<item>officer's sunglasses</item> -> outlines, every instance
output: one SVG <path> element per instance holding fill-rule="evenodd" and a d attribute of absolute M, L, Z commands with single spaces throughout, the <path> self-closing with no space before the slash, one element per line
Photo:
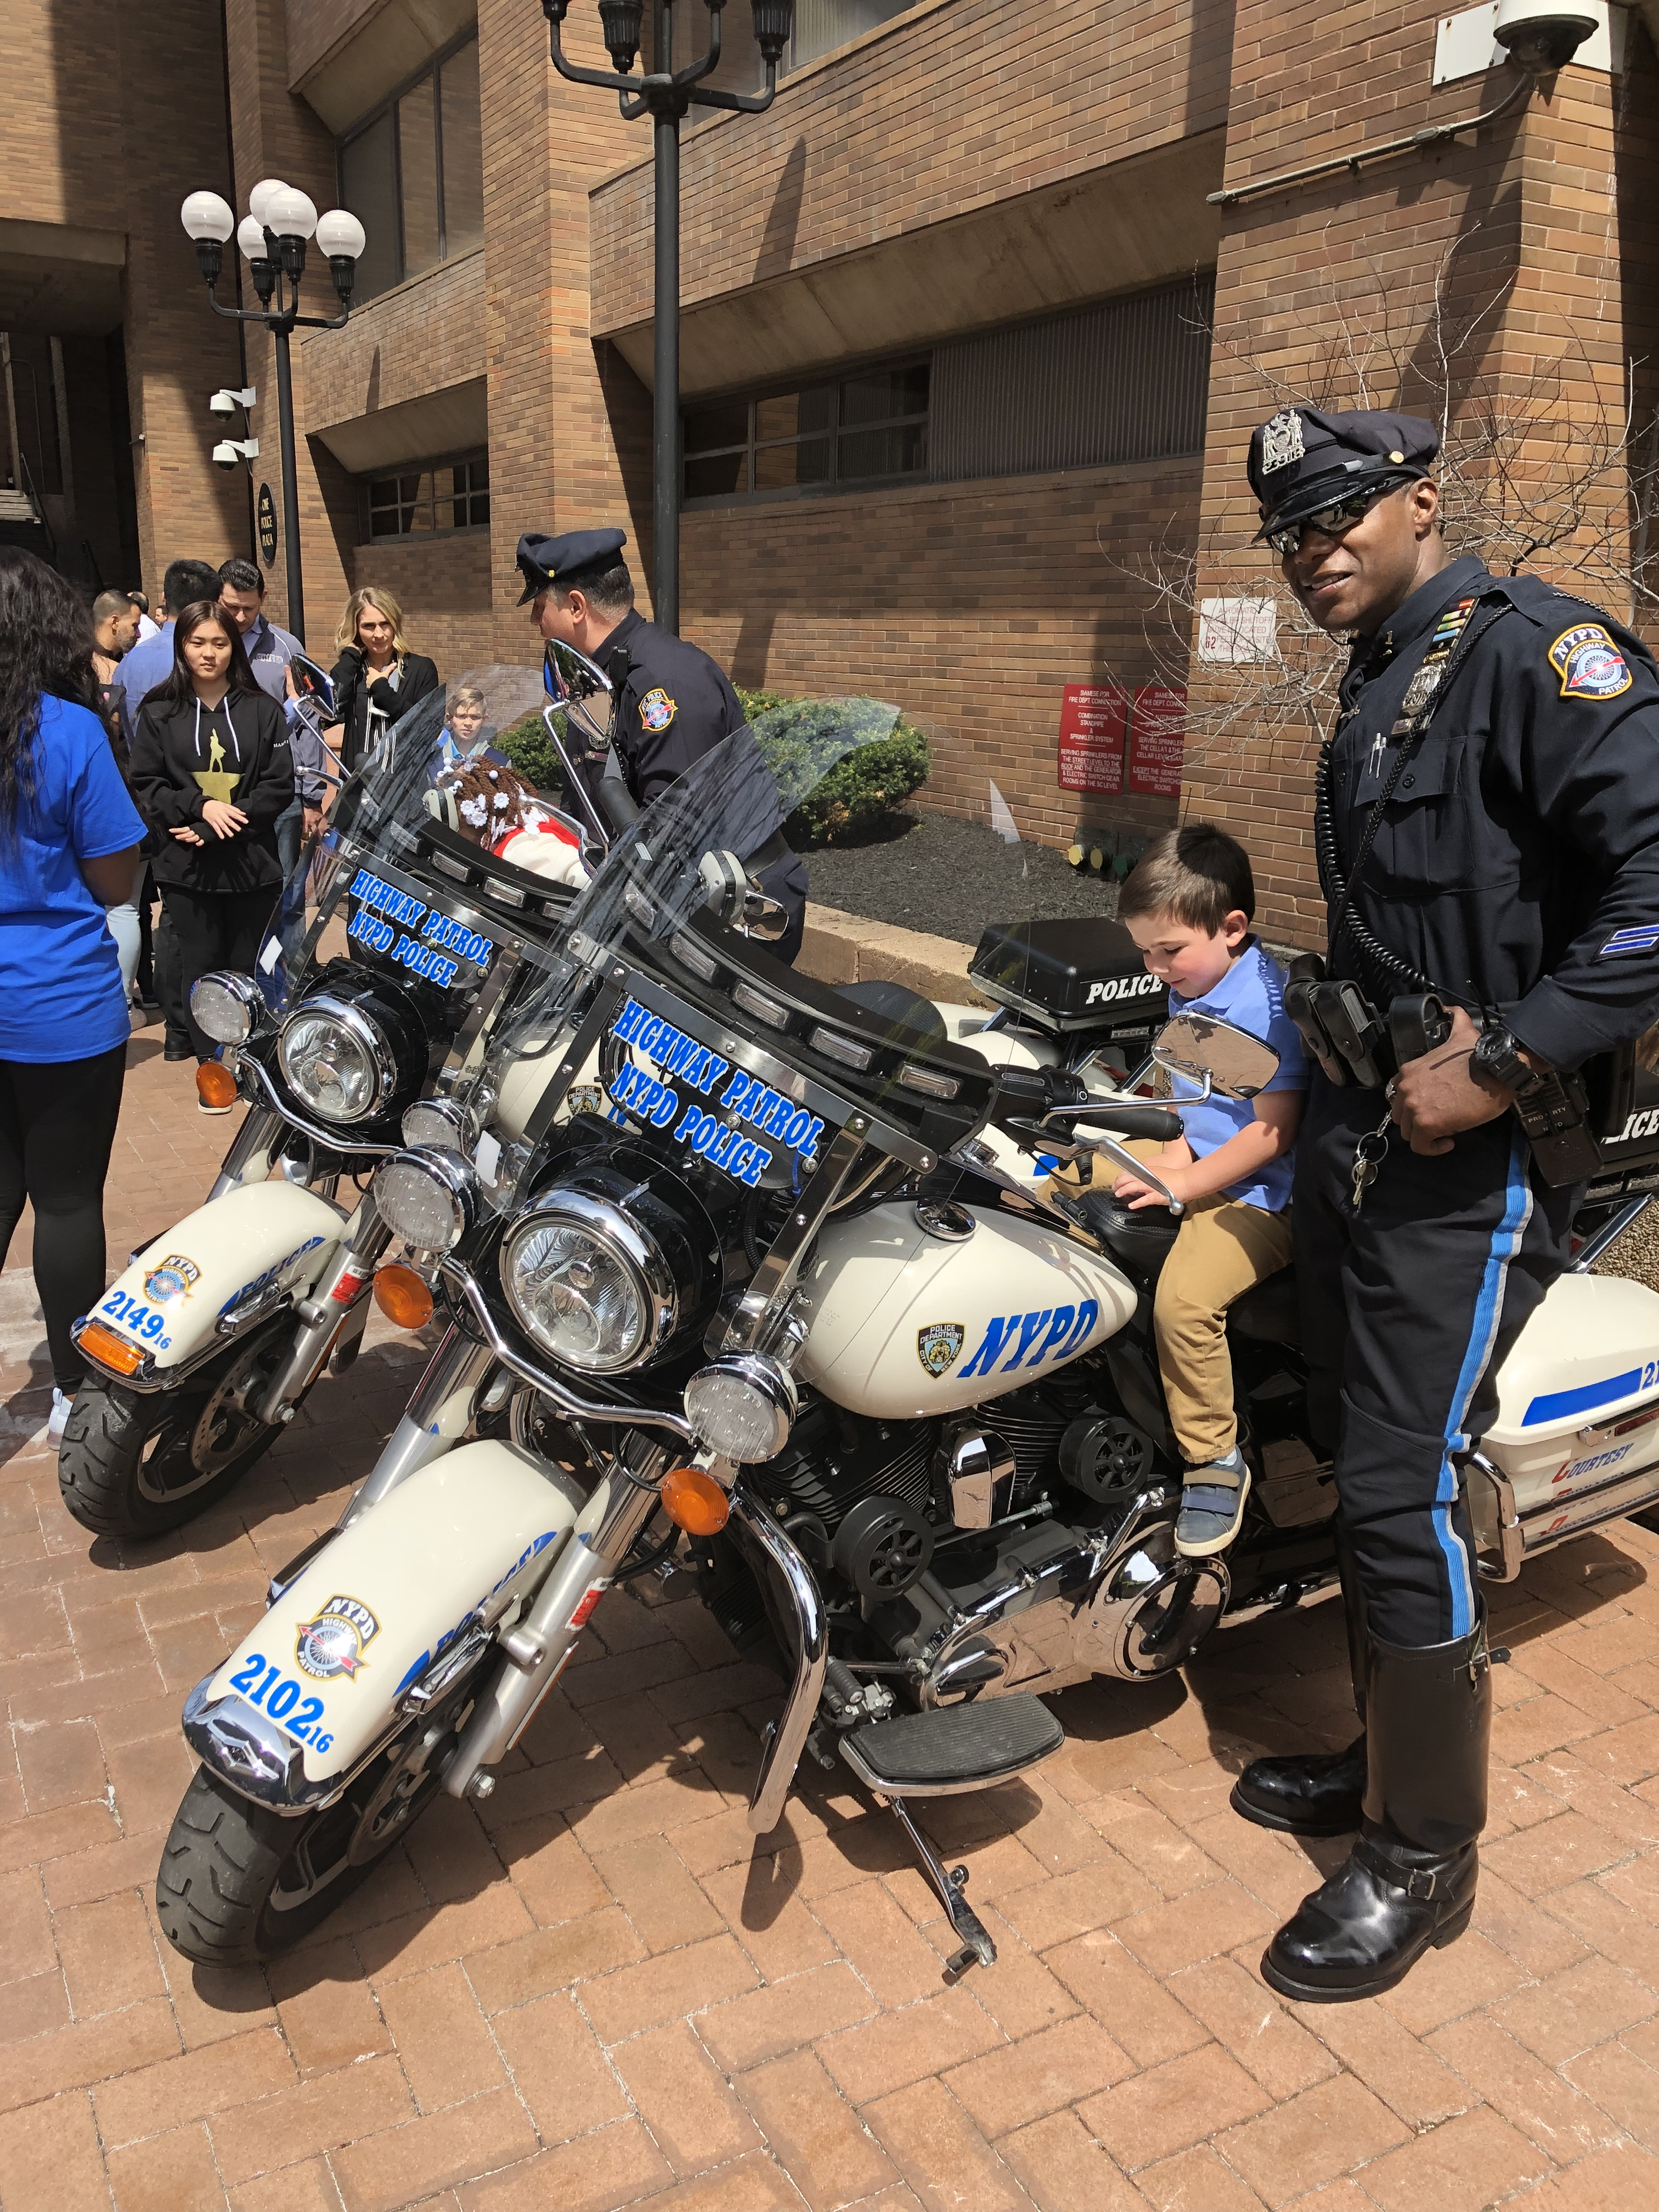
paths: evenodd
<path fill-rule="evenodd" d="M 1267 532 L 1267 541 L 1275 553 L 1284 557 L 1300 550 L 1305 532 L 1310 527 L 1328 537 L 1340 537 L 1362 520 L 1376 502 L 1401 488 L 1398 482 L 1355 493 L 1343 500 L 1316 509 L 1296 521 Z"/>

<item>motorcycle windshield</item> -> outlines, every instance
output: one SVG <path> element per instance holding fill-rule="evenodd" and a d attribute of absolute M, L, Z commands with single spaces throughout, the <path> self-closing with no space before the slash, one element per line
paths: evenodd
<path fill-rule="evenodd" d="M 610 852 L 570 910 L 563 953 L 550 965 L 543 987 L 522 1002 L 518 1018 L 503 1030 L 499 1051 L 505 1061 L 541 1054 L 549 1049 L 593 975 L 603 971 L 629 933 L 665 945 L 698 912 L 720 901 L 722 884 L 733 898 L 744 866 L 767 848 L 790 816 L 848 755 L 892 735 L 899 709 L 876 700 L 854 698 L 787 702 L 725 738 L 666 789 L 611 846 Z"/>
<path fill-rule="evenodd" d="M 591 854 L 581 830 L 534 788 L 547 750 L 541 714 L 545 703 L 539 669 L 495 665 L 469 671 L 379 728 L 378 737 L 356 771 L 342 779 L 338 749 L 345 732 L 329 720 L 326 702 L 313 696 L 297 702 L 289 718 L 298 795 L 326 810 L 292 861 L 258 957 L 259 985 L 273 1012 L 279 1013 L 305 994 L 318 971 L 342 954 L 374 958 L 378 938 L 401 915 L 439 911 L 422 894 L 443 882 L 433 866 L 434 831 L 455 855 L 504 856 L 516 875 L 521 852 L 544 866 L 533 872 L 569 889 L 583 883 Z"/>

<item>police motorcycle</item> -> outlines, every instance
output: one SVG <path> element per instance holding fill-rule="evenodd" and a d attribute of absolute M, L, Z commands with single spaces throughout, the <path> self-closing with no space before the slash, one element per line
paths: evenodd
<path fill-rule="evenodd" d="M 1146 1682 L 1178 1668 L 1219 1620 L 1292 1605 L 1335 1583 L 1329 1480 L 1308 1445 L 1293 1324 L 1261 1310 L 1234 1331 L 1242 1415 L 1258 1476 L 1245 1530 L 1224 1559 L 1184 1561 L 1172 1546 L 1180 1477 L 1158 1389 L 1149 1292 L 1179 1214 L 1131 1213 L 1104 1190 L 1009 1173 L 989 1133 L 1046 1159 L 1141 1167 L 1120 1140 L 1176 1135 L 1176 1113 L 1058 1065 L 993 1066 L 918 1006 L 906 1020 L 781 969 L 763 949 L 774 921 L 739 865 L 823 766 L 823 747 L 771 748 L 764 725 L 726 741 L 623 836 L 570 912 L 562 947 L 452 1091 L 451 1142 L 410 1144 L 377 1170 L 375 1205 L 449 1325 L 402 1426 L 337 1527 L 273 1578 L 266 1615 L 186 1701 L 184 1731 L 200 1763 L 163 1851 L 156 1901 L 169 1940 L 204 1963 L 269 1958 L 313 1929 L 440 1792 L 481 1801 L 612 1586 L 679 1559 L 733 1640 L 781 1655 L 787 1690 L 762 1748 L 748 1815 L 757 1834 L 776 1827 L 803 1756 L 851 1776 L 902 1821 L 959 1938 L 946 1978 L 995 1958 L 990 1938 L 917 1817 L 927 1797 L 993 1787 L 1052 1755 L 1063 1731 L 1037 1695 L 1100 1674 Z M 1529 1328 L 1507 1363 L 1485 1463 L 1530 1498 L 1543 1461 L 1577 1449 L 1586 1411 L 1637 1436 L 1653 1494 L 1659 1377 L 1621 1371 L 1618 1343 L 1652 1343 L 1659 1302 L 1634 1285 L 1580 1274 L 1551 1293 L 1553 1325 Z M 1275 1055 L 1225 1024 L 1185 1018 L 1159 1030 L 1147 1077 L 1246 1097 L 1272 1077 Z M 1040 1039 L 1042 1004 L 1095 981 L 1003 964 L 1005 998 Z M 840 748 L 891 719 L 866 703 L 841 708 Z"/>
<path fill-rule="evenodd" d="M 247 1108 L 203 1206 L 143 1247 L 73 1334 L 88 1367 L 59 1449 L 59 1486 L 71 1516 L 96 1535 L 148 1536 L 179 1525 L 222 1498 L 283 1429 L 325 1370 L 342 1376 L 355 1360 L 368 1317 L 369 1280 L 391 1237 L 366 1189 L 368 1176 L 416 1129 L 436 1076 L 475 1052 L 519 976 L 558 935 L 574 888 L 496 855 L 428 811 L 445 774 L 470 757 L 501 760 L 492 738 L 544 706 L 538 672 L 501 666 L 481 669 L 449 690 L 469 696 L 450 728 L 442 694 L 422 702 L 387 732 L 377 750 L 344 785 L 278 900 L 253 975 L 210 974 L 194 986 L 191 1012 L 222 1054 L 198 1073 L 207 1103 Z M 302 711 L 319 730 L 330 710 L 326 678 L 308 665 Z M 570 824 L 568 851 L 580 852 L 584 832 Z M 595 669 L 590 690 L 609 690 Z"/>

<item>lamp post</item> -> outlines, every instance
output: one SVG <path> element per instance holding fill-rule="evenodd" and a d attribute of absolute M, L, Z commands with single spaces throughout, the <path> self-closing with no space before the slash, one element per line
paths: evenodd
<path fill-rule="evenodd" d="M 540 0 L 550 29 L 551 58 L 559 74 L 571 82 L 617 90 L 622 117 L 632 120 L 648 114 L 653 120 L 654 169 L 653 618 L 660 627 L 678 634 L 679 619 L 680 429 L 679 420 L 679 134 L 681 122 L 692 105 L 757 114 L 769 107 L 775 94 L 777 70 L 792 27 L 793 0 L 750 0 L 755 34 L 765 66 L 765 88 L 758 94 L 741 94 L 702 85 L 720 60 L 722 0 L 704 0 L 709 17 L 708 46 L 700 58 L 677 72 L 673 70 L 673 0 L 652 0 L 653 71 L 636 76 L 632 72 L 641 44 L 646 0 L 598 0 L 604 40 L 615 68 L 608 72 L 574 64 L 563 56 L 561 33 L 570 0 Z"/>
<path fill-rule="evenodd" d="M 307 195 L 275 179 L 255 185 L 249 195 L 250 212 L 239 227 L 231 206 L 217 194 L 204 191 L 190 193 L 179 210 L 182 226 L 193 242 L 214 313 L 228 319 L 260 324 L 272 332 L 275 346 L 289 626 L 304 641 L 304 612 L 289 333 L 295 327 L 338 329 L 349 320 L 356 263 L 368 243 L 362 225 L 346 210 L 336 209 L 320 216 Z M 325 256 L 342 312 L 333 318 L 301 316 L 298 310 L 307 243 L 314 236 Z M 261 305 L 256 311 L 227 307 L 216 298 L 224 246 L 234 233 Z"/>

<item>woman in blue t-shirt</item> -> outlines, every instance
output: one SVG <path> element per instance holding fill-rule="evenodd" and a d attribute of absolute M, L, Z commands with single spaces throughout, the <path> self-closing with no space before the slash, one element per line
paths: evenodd
<path fill-rule="evenodd" d="M 144 825 L 125 790 L 95 703 L 94 637 L 88 612 L 71 586 L 31 552 L 0 547 L 0 1262 L 27 1200 L 36 1212 L 33 1263 L 55 1377 L 50 1434 L 60 1437 L 84 1366 L 69 1336 L 71 1324 L 95 1304 L 106 1287 L 102 1193 L 119 1111 L 130 1024 L 116 945 L 106 927 L 105 907 L 129 895 Z"/>

